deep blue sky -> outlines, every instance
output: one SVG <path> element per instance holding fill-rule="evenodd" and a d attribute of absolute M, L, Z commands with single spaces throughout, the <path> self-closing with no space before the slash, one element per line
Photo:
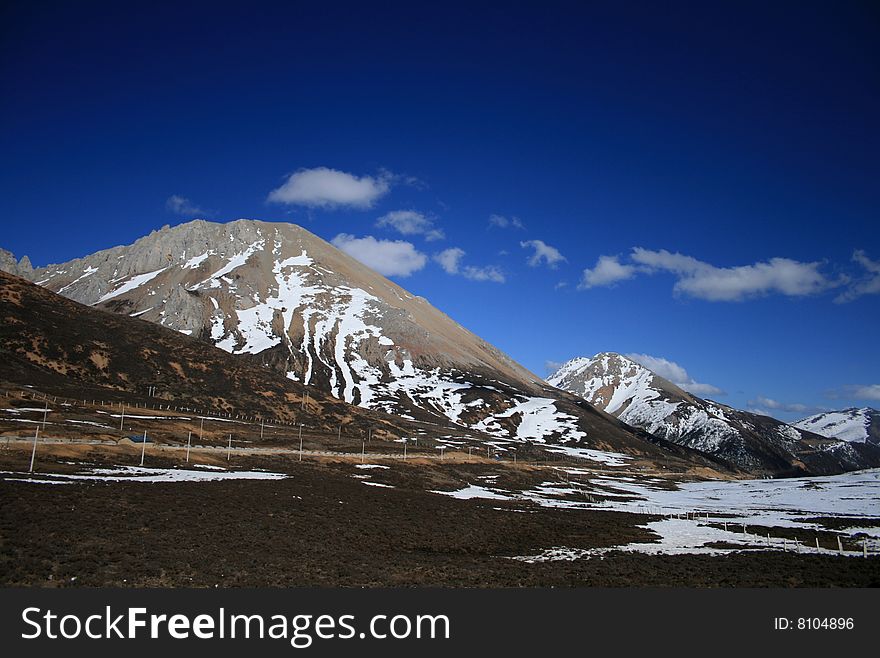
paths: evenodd
<path fill-rule="evenodd" d="M 851 260 L 855 250 L 863 250 L 871 267 L 879 261 L 878 202 L 880 174 L 880 12 L 876 3 L 585 3 L 483 4 L 357 3 L 63 3 L 4 3 L 0 16 L 0 245 L 43 266 L 133 240 L 151 230 L 203 215 L 221 222 L 241 217 L 297 222 L 328 240 L 340 233 L 410 242 L 430 259 L 420 271 L 395 279 L 543 376 L 546 362 L 607 350 L 642 353 L 678 362 L 694 380 L 723 389 L 726 403 L 769 409 L 758 397 L 810 407 L 880 404 L 867 387 L 880 384 L 880 294 L 868 293 L 833 302 L 854 285 L 878 291 L 869 268 Z M 616 256 L 623 267 L 640 267 L 629 258 L 632 247 L 678 252 L 718 268 L 754 265 L 777 257 L 810 264 L 821 280 L 805 294 L 749 288 L 733 302 L 673 291 L 677 275 L 665 269 L 633 270 L 629 279 L 578 290 L 584 272 L 602 256 Z M 393 173 L 390 190 L 369 208 L 319 208 L 269 203 L 266 197 L 294 171 L 324 166 L 359 177 Z M 433 242 L 374 226 L 380 215 L 407 209 L 429 216 L 447 238 Z M 446 273 L 430 256 L 449 247 L 465 250 L 462 265 L 498 267 L 506 282 L 477 281 Z M 566 261 L 529 267 L 523 242 L 537 239 L 557 249 Z M 165 206 L 170 195 L 179 195 L 204 212 L 176 214 Z M 489 227 L 492 214 L 520 218 L 524 229 Z M 772 411 L 787 420 L 805 414 L 780 408 Z"/>

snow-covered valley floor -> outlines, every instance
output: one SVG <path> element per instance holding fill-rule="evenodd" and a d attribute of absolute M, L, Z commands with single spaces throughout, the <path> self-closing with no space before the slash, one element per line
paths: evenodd
<path fill-rule="evenodd" d="M 655 517 L 644 526 L 659 536 L 655 543 L 635 543 L 604 549 L 572 549 L 564 547 L 550 547 L 541 553 L 513 558 L 526 561 L 567 560 L 604 555 L 610 550 L 656 554 L 721 554 L 741 550 L 770 550 L 857 555 L 880 552 L 880 468 L 834 476 L 773 480 L 708 481 L 678 483 L 671 489 L 668 480 L 625 475 L 613 476 L 596 474 L 581 468 L 558 469 L 566 479 L 551 481 L 520 491 L 505 490 L 491 483 L 472 484 L 455 491 L 439 491 L 435 493 L 462 499 L 478 498 L 528 503 L 544 507 L 641 513 Z M 828 545 L 828 531 L 833 531 L 846 540 L 842 551 Z M 821 533 L 825 546 L 817 548 L 816 540 Z"/>
<path fill-rule="evenodd" d="M 653 539 L 611 546 L 598 542 L 587 548 L 552 544 L 503 555 L 507 558 L 528 562 L 602 558 L 610 551 L 647 554 L 690 554 L 719 555 L 742 551 L 780 551 L 851 556 L 880 553 L 880 469 L 860 471 L 835 476 L 788 479 L 683 481 L 629 467 L 627 456 L 595 451 L 582 451 L 578 465 L 541 467 L 485 462 L 475 468 L 466 462 L 412 466 L 383 454 L 370 455 L 374 463 L 349 463 L 350 475 L 368 488 L 382 491 L 433 490 L 433 494 L 463 500 L 487 500 L 495 510 L 539 514 L 542 508 L 590 514 L 609 512 L 639 514 L 635 522 L 652 533 Z M 290 476 L 270 466 L 265 470 L 243 468 L 239 470 L 193 464 L 164 468 L 62 462 L 68 472 L 0 470 L 0 480 L 34 484 L 117 483 L 204 483 L 233 480 L 279 480 Z M 434 469 L 459 483 L 453 490 L 437 490 L 423 474 Z M 364 456 L 351 454 L 351 460 L 362 460 Z"/>

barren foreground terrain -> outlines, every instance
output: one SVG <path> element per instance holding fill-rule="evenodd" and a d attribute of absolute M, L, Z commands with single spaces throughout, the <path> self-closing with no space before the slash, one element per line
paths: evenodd
<path fill-rule="evenodd" d="M 844 529 L 875 520 L 842 519 L 815 520 L 818 530 L 748 526 L 750 546 L 711 541 L 700 554 L 622 549 L 654 544 L 660 539 L 648 523 L 685 523 L 681 514 L 653 507 L 636 507 L 634 513 L 601 508 L 624 494 L 606 479 L 612 467 L 589 469 L 492 461 L 460 455 L 435 460 L 311 456 L 300 462 L 297 454 L 236 454 L 228 461 L 224 451 L 194 451 L 187 465 L 182 452 L 147 447 L 145 468 L 139 468 L 141 445 L 40 444 L 35 475 L 28 474 L 32 445 L 22 440 L 0 444 L 0 583 L 5 586 L 390 586 L 512 587 L 528 586 L 880 586 L 880 556 L 863 557 L 859 537 Z M 688 524 L 721 534 L 725 516 L 715 514 L 703 522 L 696 511 Z M 645 474 L 661 491 L 675 486 Z M 765 550 L 763 534 L 772 533 L 773 550 Z M 620 482 L 639 482 L 639 475 L 630 471 Z M 837 536 L 844 538 L 844 554 L 837 554 Z M 817 539 L 821 549 L 806 550 Z M 790 539 L 800 533 L 797 549 Z"/>

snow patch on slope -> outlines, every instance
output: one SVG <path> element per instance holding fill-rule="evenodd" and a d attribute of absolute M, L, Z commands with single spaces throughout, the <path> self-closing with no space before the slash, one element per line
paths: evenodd
<path fill-rule="evenodd" d="M 137 275 L 132 277 L 124 284 L 112 291 L 107 293 L 97 300 L 96 304 L 104 302 L 137 288 L 153 279 L 168 268 L 162 268 L 157 270 L 143 274 Z"/>
<path fill-rule="evenodd" d="M 868 428 L 870 421 L 870 408 L 865 408 L 821 413 L 794 423 L 795 427 L 830 438 L 834 438 L 850 442 L 865 442 L 868 437 Z"/>

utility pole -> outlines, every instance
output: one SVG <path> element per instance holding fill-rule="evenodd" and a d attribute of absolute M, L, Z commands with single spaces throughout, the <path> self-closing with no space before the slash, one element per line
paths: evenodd
<path fill-rule="evenodd" d="M 200 424 L 199 437 L 200 444 L 202 441 L 203 432 L 204 420 L 204 416 L 203 418 L 202 416 Z"/>
<path fill-rule="evenodd" d="M 188 436 L 186 454 L 186 462 L 188 463 L 189 462 L 191 443 L 191 439 L 192 433 L 193 432 L 189 431 Z"/>
<path fill-rule="evenodd" d="M 42 429 L 45 431 L 46 422 L 48 410 L 48 402 L 46 399 L 43 418 L 42 427 Z"/>
<path fill-rule="evenodd" d="M 228 447 L 227 454 L 227 461 L 229 461 L 231 457 L 232 438 L 232 434 L 230 432 L 229 437 Z"/>
<path fill-rule="evenodd" d="M 300 423 L 299 428 L 299 461 L 302 461 L 303 455 L 303 444 L 302 431 L 303 425 L 304 424 Z"/>
<path fill-rule="evenodd" d="M 120 423 L 120 431 L 123 431 L 123 427 L 125 414 L 125 406 L 123 402 L 122 407 L 122 409 Z"/>
<path fill-rule="evenodd" d="M 142 441 L 142 453 L 141 457 L 140 466 L 144 465 L 145 452 L 145 448 L 147 439 L 147 432 L 145 429 Z"/>
<path fill-rule="evenodd" d="M 37 427 L 35 433 L 31 458 L 30 463 L 29 472 L 32 473 L 34 468 L 35 454 L 36 450 L 39 431 L 39 427 Z"/>

